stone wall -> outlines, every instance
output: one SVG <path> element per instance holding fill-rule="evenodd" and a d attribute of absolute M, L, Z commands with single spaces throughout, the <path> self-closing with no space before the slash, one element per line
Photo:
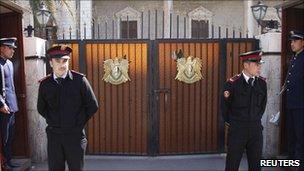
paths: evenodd
<path fill-rule="evenodd" d="M 61 2 L 56 1 L 56 10 L 54 17 L 58 28 L 57 35 L 59 39 L 62 39 L 64 34 L 66 39 L 70 38 L 69 32 L 71 27 L 71 38 L 74 39 L 78 29 L 80 38 L 84 38 L 84 34 L 88 38 L 92 38 L 92 23 L 93 19 L 96 23 L 100 23 L 100 38 L 105 38 L 105 23 L 107 20 L 107 26 L 108 38 L 119 38 L 119 20 L 115 14 L 127 7 L 130 7 L 139 12 L 143 12 L 144 28 L 143 37 L 148 38 L 148 10 L 150 10 L 150 37 L 155 38 L 155 10 L 158 11 L 157 33 L 159 38 L 161 38 L 163 29 L 162 22 L 162 12 L 164 8 L 164 1 L 128 1 L 122 0 L 112 1 L 108 0 L 98 1 L 91 0 L 79 1 L 65 1 L 68 3 L 68 7 Z M 243 32 L 243 35 L 246 34 L 247 26 L 246 28 L 248 18 L 246 14 L 251 15 L 251 11 L 245 3 L 241 1 L 172 1 L 172 9 L 173 13 L 172 18 L 172 32 L 171 34 L 173 38 L 177 38 L 177 15 L 179 15 L 179 37 L 184 37 L 184 16 L 186 19 L 186 37 L 190 39 L 191 35 L 189 28 L 191 30 L 190 24 L 191 20 L 188 13 L 198 8 L 202 7 L 208 10 L 212 13 L 212 20 L 210 24 L 216 25 L 214 37 L 218 37 L 218 26 L 222 27 L 222 37 L 226 35 L 225 28 L 228 28 L 229 32 L 228 36 L 232 38 L 232 30 L 236 29 L 236 36 L 239 36 L 239 31 Z M 265 18 L 266 20 L 273 19 L 278 20 L 274 6 L 282 2 L 282 0 L 278 1 L 263 1 L 263 3 L 269 6 Z M 24 29 L 30 22 L 33 26 L 33 19 L 32 14 L 24 14 Z M 258 27 L 256 21 L 254 20 L 252 35 L 258 35 L 260 32 L 260 27 Z M 28 1 L 20 0 L 15 1 L 22 6 L 30 9 Z M 111 36 L 113 35 L 112 20 L 114 20 L 114 37 Z M 141 38 L 141 32 L 139 29 L 138 33 L 138 37 Z M 138 23 L 138 28 L 141 28 L 141 20 Z M 256 1 L 252 1 L 251 4 L 256 4 Z M 97 31 L 95 31 L 95 37 L 97 37 Z M 95 30 L 97 30 L 97 26 L 96 24 Z M 209 30 L 211 33 L 211 25 Z"/>
<path fill-rule="evenodd" d="M 179 37 L 184 37 L 184 16 L 186 19 L 186 37 L 191 38 L 190 28 L 191 30 L 190 24 L 191 20 L 189 17 L 189 13 L 194 10 L 200 8 L 204 8 L 212 13 L 210 24 L 212 24 L 216 27 L 214 36 L 218 38 L 218 26 L 222 28 L 221 35 L 226 37 L 225 28 L 229 30 L 228 36 L 232 37 L 233 32 L 231 30 L 236 29 L 236 35 L 238 38 L 240 30 L 245 36 L 247 27 L 244 27 L 246 17 L 243 15 L 247 12 L 251 16 L 251 8 L 249 8 L 241 1 L 172 1 L 172 38 L 177 38 L 177 15 L 179 15 Z M 100 28 L 101 38 L 104 38 L 105 28 L 105 22 L 107 22 L 107 27 L 108 37 L 112 38 L 112 20 L 114 20 L 114 38 L 119 38 L 119 20 L 116 16 L 116 14 L 128 7 L 130 7 L 139 12 L 143 12 L 143 31 L 144 29 L 143 37 L 148 39 L 148 10 L 150 10 L 150 35 L 153 39 L 155 36 L 155 10 L 158 10 L 157 29 L 158 37 L 162 37 L 163 25 L 162 11 L 165 9 L 164 1 L 108 1 L 93 1 L 93 19 L 100 24 Z M 282 1 L 266 1 L 265 4 L 269 6 L 266 17 L 275 19 L 276 13 L 272 7 Z M 257 22 L 254 20 L 253 35 L 258 35 L 261 29 L 257 26 Z M 138 33 L 138 37 L 141 38 L 141 32 L 139 29 Z M 138 23 L 141 29 L 141 20 Z M 209 32 L 211 32 L 211 25 L 209 26 Z M 256 4 L 258 2 L 253 1 L 252 4 Z M 202 14 L 202 18 L 204 18 L 204 14 Z"/>
<path fill-rule="evenodd" d="M 91 33 L 92 27 L 92 10 L 93 12 L 92 0 L 81 0 L 80 3 L 80 15 L 79 13 L 80 20 L 80 24 L 81 36 L 79 36 L 83 39 L 84 38 L 90 39 L 92 35 L 92 31 Z"/>
<path fill-rule="evenodd" d="M 19 5 L 25 9 L 26 9 L 28 10 L 24 11 L 23 15 L 22 24 L 22 28 L 26 28 L 29 25 L 34 26 L 33 14 L 29 4 L 29 1 L 20 0 L 16 0 L 15 3 Z M 27 36 L 27 32 L 23 32 L 23 35 L 26 36 Z"/>
<path fill-rule="evenodd" d="M 56 1 L 56 12 L 54 15 L 55 21 L 58 28 L 57 31 L 57 37 L 60 39 L 62 39 L 64 33 L 65 38 L 70 38 L 69 31 L 70 33 L 70 29 L 74 31 L 71 32 L 71 38 L 74 39 L 76 38 L 77 20 L 77 14 L 76 1 L 66 1 L 67 5 L 64 5 L 63 2 L 60 2 Z"/>

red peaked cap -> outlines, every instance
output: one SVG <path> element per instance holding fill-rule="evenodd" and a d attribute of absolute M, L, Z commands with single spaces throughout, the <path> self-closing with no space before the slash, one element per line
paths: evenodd
<path fill-rule="evenodd" d="M 251 51 L 244 53 L 240 54 L 239 56 L 245 63 L 246 61 L 253 62 L 263 63 L 265 62 L 261 60 L 262 55 L 262 51 L 261 50 L 257 50 L 255 51 Z"/>
<path fill-rule="evenodd" d="M 54 46 L 47 50 L 47 52 L 46 52 L 49 58 L 56 58 L 69 59 L 70 57 L 69 55 L 72 51 L 72 49 L 66 45 L 57 45 L 59 46 Z"/>

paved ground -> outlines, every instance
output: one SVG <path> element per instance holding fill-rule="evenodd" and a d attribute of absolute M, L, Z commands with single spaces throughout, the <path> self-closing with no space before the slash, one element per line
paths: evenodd
<path fill-rule="evenodd" d="M 136 171 L 142 170 L 146 171 L 151 170 L 168 170 L 172 171 L 177 170 L 194 170 L 209 171 L 224 170 L 225 162 L 225 155 L 221 154 L 214 154 L 210 155 L 193 155 L 171 156 L 145 157 L 131 156 L 85 156 L 85 170 L 89 171 L 106 170 L 121 170 L 125 171 L 132 170 Z M 31 170 L 36 171 L 40 171 L 47 170 L 47 163 L 46 162 L 42 163 L 33 163 L 31 169 Z M 240 167 L 240 170 L 247 170 L 247 165 L 246 156 L 242 160 Z M 264 171 L 276 171 L 281 170 L 278 168 L 263 168 Z"/>

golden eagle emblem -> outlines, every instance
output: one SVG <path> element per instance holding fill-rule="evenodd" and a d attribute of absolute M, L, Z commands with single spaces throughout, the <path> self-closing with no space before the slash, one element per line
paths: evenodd
<path fill-rule="evenodd" d="M 129 74 L 128 76 L 129 61 L 124 57 L 124 58 L 120 58 L 116 57 L 115 59 L 108 59 L 104 61 L 104 69 L 105 73 L 103 77 L 103 79 L 104 81 L 112 84 L 117 85 L 130 81 Z"/>
<path fill-rule="evenodd" d="M 186 58 L 181 58 L 177 59 L 177 70 L 178 72 L 175 78 L 176 79 L 183 82 L 190 84 L 200 80 L 202 79 L 201 69 L 202 65 L 201 59 L 196 57 L 195 58 L 192 56 L 190 56 Z"/>

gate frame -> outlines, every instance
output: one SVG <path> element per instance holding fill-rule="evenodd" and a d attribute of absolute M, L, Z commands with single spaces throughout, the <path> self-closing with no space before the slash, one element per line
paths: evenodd
<path fill-rule="evenodd" d="M 148 104 L 147 109 L 148 112 L 147 117 L 147 156 L 161 156 L 159 153 L 159 129 L 160 103 L 156 99 L 156 90 L 159 90 L 159 85 L 160 77 L 159 79 L 158 52 L 159 52 L 158 45 L 160 43 L 166 42 L 193 43 L 205 43 L 215 42 L 219 43 L 219 79 L 218 86 L 220 92 L 223 88 L 223 86 L 226 81 L 227 51 L 227 43 L 242 42 L 253 42 L 253 49 L 259 49 L 259 40 L 254 38 L 228 38 L 206 39 L 179 39 L 158 39 L 154 40 L 144 39 L 79 39 L 74 39 L 58 40 L 54 41 L 54 44 L 65 44 L 78 43 L 79 47 L 79 72 L 86 74 L 87 66 L 85 57 L 86 51 L 85 47 L 87 43 L 141 43 L 147 43 L 148 48 L 147 57 L 147 90 L 146 95 L 148 96 L 147 103 Z M 225 153 L 225 136 L 224 123 L 221 116 L 221 107 L 220 109 L 221 101 L 221 95 L 219 92 L 218 115 L 217 125 L 218 129 L 218 141 L 217 143 L 218 149 L 216 153 Z M 209 154 L 208 152 L 206 153 L 194 153 L 197 154 Z M 175 154 L 164 154 L 167 155 L 177 155 Z M 126 155 L 132 155 L 131 153 Z"/>

